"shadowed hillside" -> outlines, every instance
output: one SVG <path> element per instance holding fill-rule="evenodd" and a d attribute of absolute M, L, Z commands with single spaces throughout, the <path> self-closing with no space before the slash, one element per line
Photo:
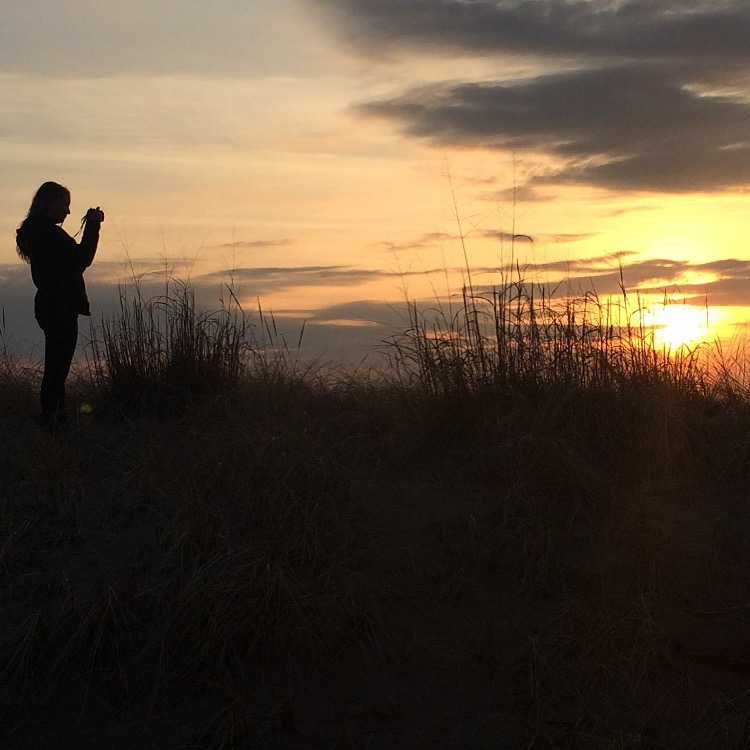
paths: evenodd
<path fill-rule="evenodd" d="M 411 326 L 384 344 L 391 366 L 383 373 L 336 374 L 299 362 L 268 319 L 246 316 L 235 304 L 213 314 L 196 311 L 188 286 L 176 285 L 168 297 L 150 301 L 124 289 L 120 313 L 104 323 L 90 360 L 70 386 L 77 414 L 68 437 L 49 436 L 35 421 L 38 373 L 6 359 L 0 370 L 0 727 L 3 748 L 745 748 L 750 742 L 750 555 L 747 505 L 750 485 L 750 399 L 738 365 L 694 351 L 671 357 L 652 348 L 643 331 L 613 327 L 599 306 L 569 299 L 558 309 L 517 282 L 480 298 L 467 293 L 455 314 L 427 316 L 414 310 Z"/>

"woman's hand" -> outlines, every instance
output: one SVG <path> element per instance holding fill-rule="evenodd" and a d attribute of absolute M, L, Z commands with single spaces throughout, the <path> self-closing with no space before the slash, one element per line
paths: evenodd
<path fill-rule="evenodd" d="M 87 222 L 92 221 L 100 223 L 104 221 L 104 212 L 98 207 L 95 208 L 89 208 L 86 214 L 85 219 Z"/>

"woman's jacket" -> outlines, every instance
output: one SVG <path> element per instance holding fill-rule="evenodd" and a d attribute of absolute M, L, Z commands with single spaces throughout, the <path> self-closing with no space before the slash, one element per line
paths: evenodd
<path fill-rule="evenodd" d="M 52 316 L 74 314 L 91 315 L 83 275 L 84 271 L 93 261 L 98 244 L 100 223 L 92 221 L 86 222 L 80 244 L 63 229 L 46 217 L 29 216 L 17 230 L 17 244 L 23 255 L 29 259 L 33 281 L 37 289 L 35 300 L 35 314 L 38 320 Z"/>

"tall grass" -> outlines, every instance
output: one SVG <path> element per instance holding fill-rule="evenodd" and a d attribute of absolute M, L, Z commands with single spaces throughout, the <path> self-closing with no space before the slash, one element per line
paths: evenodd
<path fill-rule="evenodd" d="M 188 283 L 168 278 L 165 293 L 146 299 L 138 282 L 119 288 L 119 308 L 102 322 L 100 332 L 92 341 L 90 371 L 100 393 L 107 393 L 116 408 L 128 414 L 149 414 L 178 413 L 190 408 L 198 398 L 229 392 L 250 381 L 278 384 L 311 374 L 311 367 L 303 365 L 298 355 L 279 332 L 274 317 L 259 309 L 256 319 L 251 320 L 229 285 L 224 286 L 220 307 L 215 310 L 202 310 L 197 307 L 194 290 Z"/>
<path fill-rule="evenodd" d="M 639 298 L 634 305 L 623 286 L 621 298 L 601 300 L 595 293 L 576 294 L 551 294 L 546 286 L 525 280 L 521 268 L 516 268 L 513 280 L 504 273 L 501 283 L 484 290 L 464 285 L 457 305 L 440 304 L 426 310 L 414 300 L 409 302 L 409 326 L 390 339 L 388 353 L 392 367 L 406 380 L 414 383 L 421 392 L 440 398 L 483 392 L 506 394 L 530 392 L 553 388 L 616 391 L 633 383 L 651 383 L 701 391 L 718 386 L 721 374 L 730 375 L 721 357 L 711 357 L 706 344 L 669 350 L 655 344 L 653 327 L 645 323 Z"/>

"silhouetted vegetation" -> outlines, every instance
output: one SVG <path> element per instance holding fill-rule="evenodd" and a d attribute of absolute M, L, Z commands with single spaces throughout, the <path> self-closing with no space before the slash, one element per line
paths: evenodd
<path fill-rule="evenodd" d="M 0 717 L 3 747 L 297 747 L 742 748 L 750 744 L 750 647 L 748 643 L 750 400 L 740 363 L 706 347 L 669 354 L 654 348 L 645 330 L 615 323 L 610 309 L 591 296 L 554 300 L 519 279 L 481 293 L 468 288 L 457 305 L 412 310 L 411 324 L 383 344 L 390 365 L 379 373 L 334 374 L 302 362 L 263 313 L 246 313 L 231 295 L 217 312 L 197 311 L 189 284 L 174 284 L 159 299 L 145 300 L 137 287 L 122 290 L 119 313 L 103 322 L 87 363 L 70 385 L 77 414 L 68 439 L 53 439 L 34 420 L 39 373 L 4 356 L 0 371 Z"/>

